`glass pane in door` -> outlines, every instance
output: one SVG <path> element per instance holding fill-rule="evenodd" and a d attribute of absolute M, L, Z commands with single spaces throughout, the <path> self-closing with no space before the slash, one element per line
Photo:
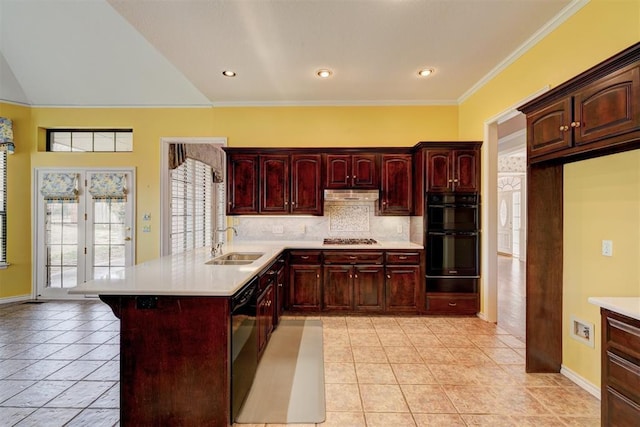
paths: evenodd
<path fill-rule="evenodd" d="M 94 199 L 93 246 L 93 279 L 108 277 L 116 277 L 126 267 L 125 245 L 128 238 L 127 234 L 126 217 L 126 200 L 120 199 Z"/>
<path fill-rule="evenodd" d="M 78 274 L 78 203 L 62 203 L 58 201 L 45 201 L 46 215 L 45 219 L 46 287 L 53 288 L 71 288 L 77 286 Z"/>

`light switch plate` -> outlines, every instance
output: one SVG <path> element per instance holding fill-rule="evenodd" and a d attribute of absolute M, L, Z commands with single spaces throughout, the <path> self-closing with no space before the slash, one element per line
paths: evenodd
<path fill-rule="evenodd" d="M 611 257 L 613 253 L 613 245 L 611 240 L 602 240 L 602 255 Z"/>

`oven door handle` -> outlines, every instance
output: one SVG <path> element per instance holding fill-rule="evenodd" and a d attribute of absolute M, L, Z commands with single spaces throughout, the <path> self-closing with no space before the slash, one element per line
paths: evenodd
<path fill-rule="evenodd" d="M 473 231 L 442 231 L 438 232 L 434 231 L 428 231 L 427 234 L 430 235 L 440 236 L 451 235 L 456 236 L 454 235 L 465 236 L 477 236 L 479 232 Z"/>

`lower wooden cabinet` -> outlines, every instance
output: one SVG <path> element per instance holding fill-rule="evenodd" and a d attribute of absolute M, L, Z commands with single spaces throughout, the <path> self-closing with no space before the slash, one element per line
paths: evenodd
<path fill-rule="evenodd" d="M 321 251 L 301 251 L 291 251 L 289 257 L 289 293 L 288 308 L 299 311 L 319 311 L 321 308 L 321 278 L 322 274 L 321 257 Z"/>
<path fill-rule="evenodd" d="M 601 409 L 601 426 L 631 427 L 639 425 L 640 415 L 640 321 L 619 314 L 605 309 L 601 309 L 602 323 L 602 332 Z"/>
<path fill-rule="evenodd" d="M 289 299 L 287 308 L 294 311 L 359 312 L 384 313 L 424 313 L 424 302 L 423 257 L 421 251 L 361 251 L 338 250 L 316 251 L 295 250 L 289 253 Z"/>
<path fill-rule="evenodd" d="M 386 296 L 386 307 L 388 311 L 395 312 L 415 312 L 423 305 L 419 302 L 422 300 L 421 295 L 424 295 L 424 290 L 422 286 L 421 273 L 420 267 L 416 265 L 404 265 L 400 266 L 386 266 L 386 280 L 385 284 Z"/>
<path fill-rule="evenodd" d="M 437 293 L 435 294 L 427 293 L 426 298 L 426 311 L 430 314 L 444 314 L 467 315 L 476 314 L 479 310 L 479 299 L 477 294 L 451 293 Z"/>

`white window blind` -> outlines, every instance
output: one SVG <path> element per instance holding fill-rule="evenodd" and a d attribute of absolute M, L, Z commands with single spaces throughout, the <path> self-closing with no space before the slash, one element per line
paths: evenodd
<path fill-rule="evenodd" d="M 194 249 L 211 245 L 212 237 L 212 223 L 214 204 L 213 198 L 214 194 L 211 167 L 197 160 L 187 159 L 184 163 L 170 172 L 171 192 L 171 253 L 175 254 Z"/>

